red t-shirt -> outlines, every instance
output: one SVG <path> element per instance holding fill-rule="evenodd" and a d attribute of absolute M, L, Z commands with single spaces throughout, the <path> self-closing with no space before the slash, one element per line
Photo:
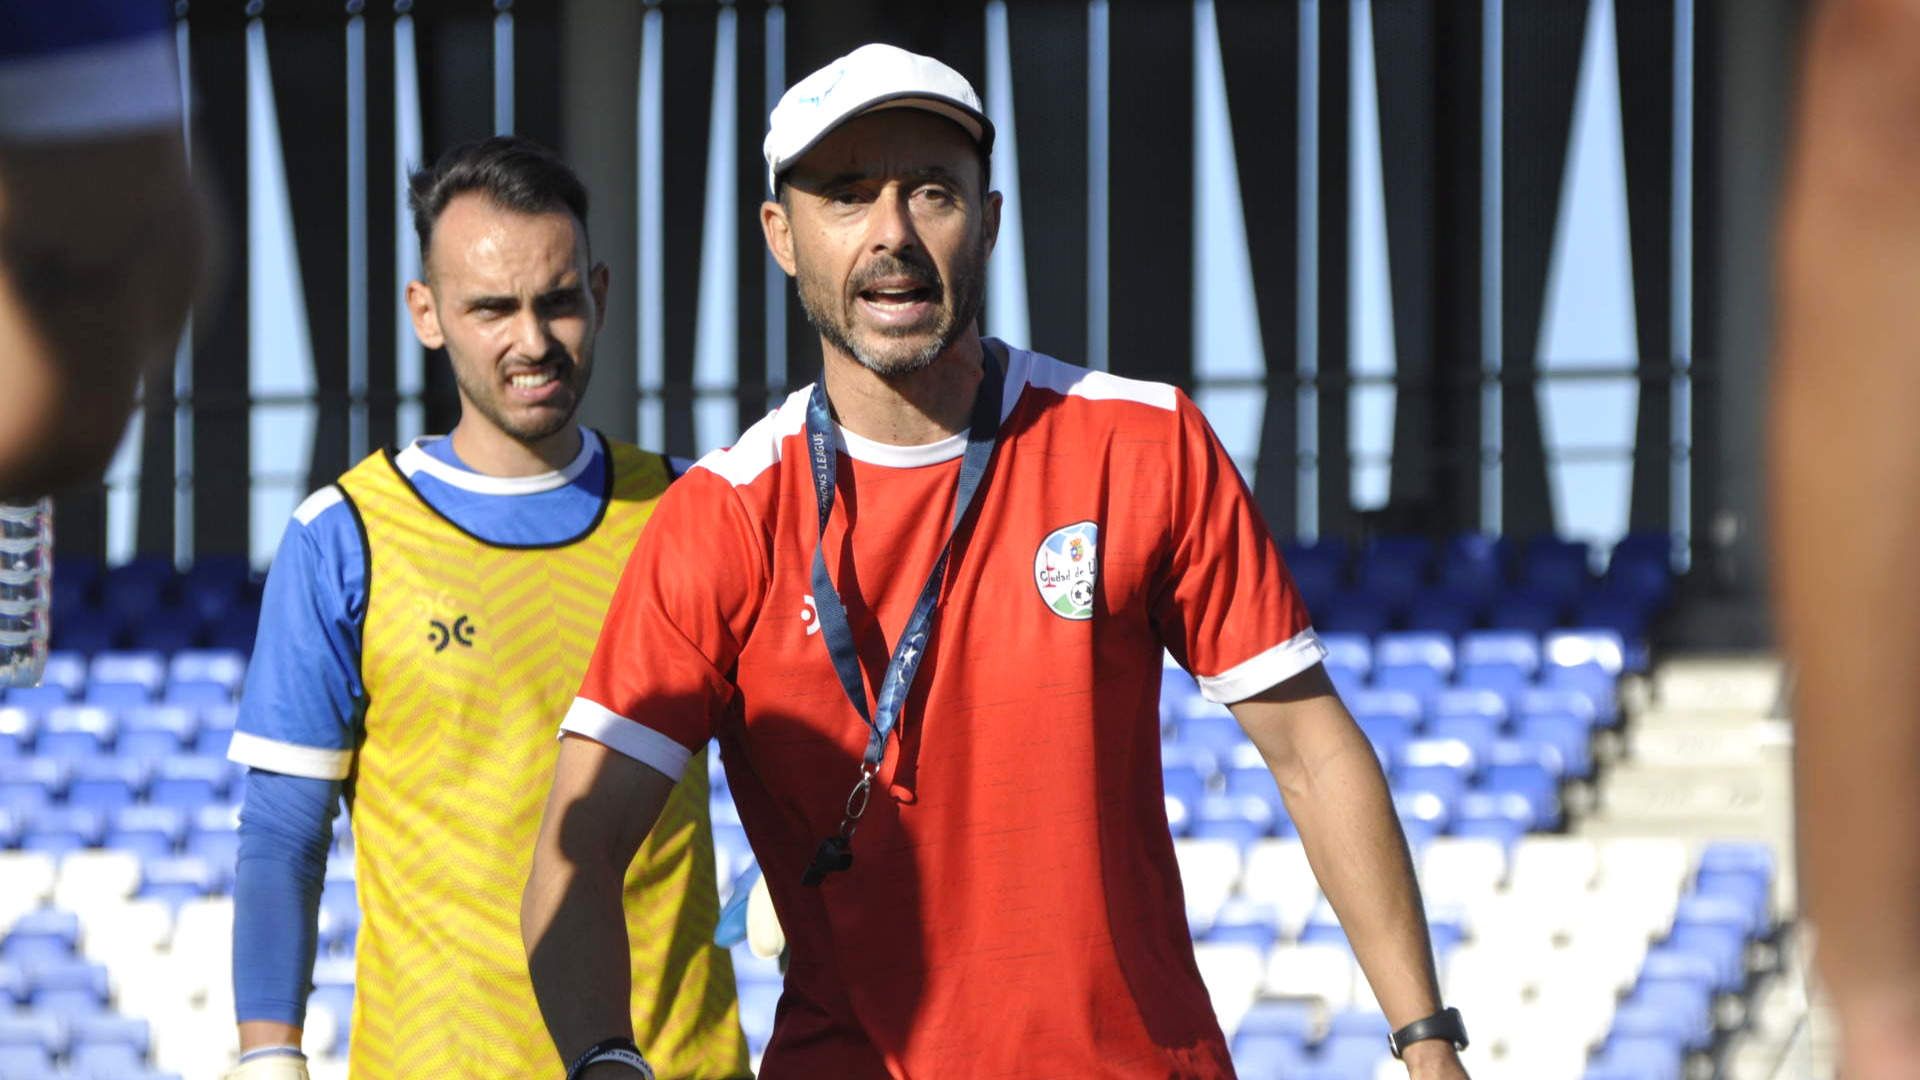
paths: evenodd
<path fill-rule="evenodd" d="M 1208 697 L 1235 702 L 1295 675 L 1323 657 L 1305 608 L 1244 483 L 1196 407 L 1174 387 L 1119 378 L 1010 348 L 998 448 L 954 551 L 930 645 L 854 841 L 854 866 L 814 888 L 800 882 L 817 844 L 837 827 L 868 736 L 836 676 L 808 594 L 819 520 L 804 437 L 805 389 L 747 431 L 735 447 L 708 455 L 664 495 L 616 592 L 582 690 L 564 725 L 676 776 L 689 755 L 717 737 L 736 804 L 790 943 L 791 960 L 762 1076 L 1232 1076 L 1229 1054 L 1195 964 L 1162 794 L 1157 706 L 1163 646 L 1196 673 Z M 924 447 L 887 447 L 842 431 L 839 499 L 824 544 L 871 689 L 878 682 L 946 533 L 965 436 Z"/>

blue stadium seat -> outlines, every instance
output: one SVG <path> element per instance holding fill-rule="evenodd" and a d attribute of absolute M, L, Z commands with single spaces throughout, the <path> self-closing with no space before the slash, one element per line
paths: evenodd
<path fill-rule="evenodd" d="M 1376 668 L 1376 682 L 1380 682 L 1379 673 L 1385 669 L 1423 667 L 1430 669 L 1444 678 L 1452 676 L 1455 666 L 1455 652 L 1453 640 L 1446 635 L 1420 631 L 1406 631 L 1381 635 L 1375 642 L 1374 657 Z"/>
<path fill-rule="evenodd" d="M 64 796 L 72 764 L 63 760 L 35 757 L 12 760 L 0 760 L 0 808 L 28 814 Z"/>
<path fill-rule="evenodd" d="M 1447 675 L 1425 664 L 1397 665 L 1382 665 L 1375 669 L 1374 684 L 1377 688 L 1399 690 L 1423 696 L 1429 695 L 1446 685 Z"/>
<path fill-rule="evenodd" d="M 212 895 L 222 886 L 222 874 L 204 859 L 191 856 L 180 856 L 142 860 L 142 883 L 137 895 L 142 898 L 159 900 L 176 907 L 188 901 Z"/>
<path fill-rule="evenodd" d="M 1454 836 L 1495 840 L 1509 847 L 1532 828 L 1535 815 L 1534 807 L 1524 795 L 1501 791 L 1471 790 L 1462 796 L 1455 808 L 1454 816 L 1447 831 Z"/>
<path fill-rule="evenodd" d="M 88 608 L 77 608 L 55 613 L 51 619 L 51 644 L 57 649 L 90 655 L 113 649 L 122 637 L 122 621 L 117 615 L 104 610 Z"/>
<path fill-rule="evenodd" d="M 161 759 L 155 765 L 147 799 L 153 804 L 180 807 L 189 810 L 223 800 L 228 793 L 230 768 L 224 760 L 198 756 L 177 756 Z"/>
<path fill-rule="evenodd" d="M 208 647 L 251 654 L 261 611 L 257 601 L 237 602 L 222 618 L 208 624 L 206 642 Z"/>
<path fill-rule="evenodd" d="M 1395 761 L 1396 776 L 1428 776 L 1427 770 L 1438 770 L 1449 774 L 1463 786 L 1479 772 L 1480 760 L 1473 745 L 1462 740 L 1436 736 L 1412 740 L 1406 744 Z"/>
<path fill-rule="evenodd" d="M 1610 554 L 1603 587 L 1607 593 L 1642 600 L 1654 609 L 1665 603 L 1672 593 L 1674 576 L 1671 564 L 1672 538 L 1663 534 L 1631 534 L 1617 543 Z"/>
<path fill-rule="evenodd" d="M 1266 802 L 1280 812 L 1282 806 L 1280 793 L 1271 770 L 1262 762 L 1255 763 L 1247 760 L 1248 756 L 1257 759 L 1259 754 L 1255 751 L 1250 755 L 1236 753 L 1234 764 L 1224 771 L 1224 795 L 1235 798 L 1256 798 Z M 1250 743 L 1243 748 L 1250 751 L 1255 750 Z"/>
<path fill-rule="evenodd" d="M 1324 662 L 1329 668 L 1340 667 L 1355 671 L 1364 677 L 1370 672 L 1372 665 L 1372 645 L 1365 635 L 1339 632 L 1320 633 L 1320 639 L 1328 654 Z"/>
<path fill-rule="evenodd" d="M 1510 557 L 1510 543 L 1506 538 L 1479 534 L 1460 534 L 1449 540 L 1441 557 L 1438 579 L 1443 588 L 1464 592 L 1484 599 L 1492 597 L 1503 589 Z"/>
<path fill-rule="evenodd" d="M 1569 716 L 1553 715 L 1535 715 L 1521 718 L 1516 724 L 1514 738 L 1519 741 L 1553 748 L 1561 767 L 1555 774 L 1583 779 L 1592 776 L 1592 729 L 1588 724 Z"/>
<path fill-rule="evenodd" d="M 1414 784 L 1396 780 L 1392 796 L 1396 813 L 1410 847 L 1422 847 L 1426 840 L 1445 831 L 1450 823 L 1460 795 L 1460 790 L 1426 783 Z"/>
<path fill-rule="evenodd" d="M 1507 720 L 1509 713 L 1507 696 L 1495 691 L 1470 687 L 1449 687 L 1436 692 L 1429 700 L 1428 713 L 1434 721 L 1461 717 L 1488 720 L 1499 726 Z"/>
<path fill-rule="evenodd" d="M 170 653 L 193 648 L 201 642 L 203 618 L 192 606 L 157 606 L 129 623 L 127 635 L 130 643 L 135 648 Z"/>
<path fill-rule="evenodd" d="M 1369 594 L 1348 591 L 1332 594 L 1323 601 L 1314 601 L 1310 595 L 1312 617 L 1316 627 L 1321 631 L 1349 633 L 1367 636 L 1380 635 L 1392 624 L 1394 612 L 1384 601 Z"/>
<path fill-rule="evenodd" d="M 1192 817 L 1188 802 L 1171 794 L 1164 796 L 1163 801 L 1170 834 L 1176 838 L 1187 836 L 1190 831 Z"/>
<path fill-rule="evenodd" d="M 1237 1073 L 1246 1078 L 1296 1078 L 1311 1065 L 1308 1053 L 1301 1041 L 1288 1035 L 1247 1031 L 1243 1028 L 1232 1037 L 1231 1052 Z"/>
<path fill-rule="evenodd" d="M 1584 597 L 1572 607 L 1571 622 L 1580 626 L 1605 629 L 1630 641 L 1644 639 L 1658 610 L 1647 598 L 1605 593 L 1594 593 Z M 1644 665 L 1637 661 L 1632 670 L 1644 670 Z"/>
<path fill-rule="evenodd" d="M 1586 591 L 1592 580 L 1589 547 L 1584 542 L 1565 540 L 1552 537 L 1537 537 L 1527 547 L 1522 557 L 1518 582 L 1524 589 L 1570 602 Z"/>
<path fill-rule="evenodd" d="M 15 758 L 25 756 L 30 745 L 37 736 L 40 718 L 36 712 L 12 706 L 0 706 L 0 757 Z"/>
<path fill-rule="evenodd" d="M 116 712 L 146 705 L 152 702 L 155 697 L 146 688 L 129 683 L 100 683 L 89 685 L 82 695 L 82 702 L 87 705 L 100 707 Z"/>
<path fill-rule="evenodd" d="M 1530 717 L 1554 716 L 1570 718 L 1591 726 L 1600 722 L 1601 713 L 1598 705 L 1587 691 L 1562 688 L 1532 688 L 1513 696 L 1513 712 L 1516 719 L 1523 720 Z"/>
<path fill-rule="evenodd" d="M 0 850 L 6 850 L 17 846 L 24 827 L 24 821 L 21 816 L 10 810 L 0 809 Z"/>
<path fill-rule="evenodd" d="M 72 958 L 28 966 L 29 1001 L 37 1008 L 45 1008 L 49 995 L 67 993 L 83 995 L 94 1002 L 95 1008 L 84 1012 L 97 1012 L 107 1001 L 110 983 L 108 970 L 102 965 Z"/>
<path fill-rule="evenodd" d="M 1698 870 L 1701 875 L 1728 873 L 1741 874 L 1769 884 L 1776 874 L 1776 859 L 1771 847 L 1763 842 L 1718 841 L 1707 845 L 1701 853 Z"/>
<path fill-rule="evenodd" d="M 1427 733 L 1432 739 L 1457 741 L 1466 745 L 1470 751 L 1470 760 L 1474 763 L 1484 762 L 1489 758 L 1494 743 L 1500 736 L 1501 723 L 1496 719 L 1478 715 L 1437 716 L 1429 723 Z"/>
<path fill-rule="evenodd" d="M 1542 643 L 1542 663 L 1546 669 L 1595 667 L 1612 676 L 1619 676 L 1625 668 L 1625 640 L 1616 632 L 1602 628 L 1583 627 L 1556 631 L 1545 636 Z"/>
<path fill-rule="evenodd" d="M 1639 976 L 1640 981 L 1687 982 L 1710 994 L 1721 980 L 1720 968 L 1713 956 L 1664 944 L 1649 949 L 1642 964 Z"/>
<path fill-rule="evenodd" d="M 94 1043 L 76 1041 L 68 1063 L 69 1070 L 77 1080 L 122 1080 L 144 1074 L 146 1070 L 145 1054 L 126 1044 L 115 1042 Z"/>
<path fill-rule="evenodd" d="M 99 846 L 105 835 L 106 816 L 101 810 L 50 805 L 28 813 L 20 841 L 21 850 L 40 852 L 58 857 L 75 851 Z"/>
<path fill-rule="evenodd" d="M 1534 635 L 1521 631 L 1504 631 L 1488 630 L 1466 634 L 1459 640 L 1459 662 L 1463 668 L 1479 666 L 1517 668 L 1528 680 L 1538 671 L 1541 661 L 1541 648 L 1539 639 Z"/>
<path fill-rule="evenodd" d="M 195 743 L 195 751 L 198 755 L 224 759 L 237 718 L 237 705 L 207 707 L 200 710 L 200 727 Z"/>
<path fill-rule="evenodd" d="M 110 651 L 95 656 L 89 667 L 88 682 L 91 687 L 106 684 L 132 684 L 138 686 L 155 695 L 166 682 L 166 660 L 158 651 L 137 650 L 132 651 Z"/>
<path fill-rule="evenodd" d="M 1169 664 L 1163 665 L 1159 705 L 1161 721 L 1163 730 L 1177 723 L 1178 719 L 1193 709 L 1195 700 L 1202 696 L 1194 678 L 1182 668 Z"/>
<path fill-rule="evenodd" d="M 1746 983 L 1746 965 L 1747 935 L 1737 927 L 1710 923 L 1684 923 L 1677 921 L 1662 946 L 1675 952 L 1692 954 L 1711 963 L 1715 974 L 1713 987 L 1716 992 L 1729 993 L 1743 989 Z"/>
<path fill-rule="evenodd" d="M 140 760 L 149 760 L 181 754 L 186 751 L 199 727 L 198 716 L 194 710 L 178 706 L 164 705 L 151 705 L 122 712 L 115 748 L 118 757 Z"/>
<path fill-rule="evenodd" d="M 1241 1036 L 1257 1035 L 1280 1038 L 1291 1042 L 1303 1050 L 1315 1038 L 1317 1029 L 1317 1008 L 1312 1002 L 1300 1000 L 1262 999 L 1254 1002 L 1241 1019 L 1234 1042 L 1234 1051 L 1237 1060 Z"/>
<path fill-rule="evenodd" d="M 1456 637 L 1471 631 L 1480 620 L 1483 601 L 1480 597 L 1456 589 L 1425 590 L 1413 596 L 1405 605 L 1404 622 L 1409 630 L 1430 632 Z"/>
<path fill-rule="evenodd" d="M 1544 634 L 1561 623 L 1565 610 L 1565 603 L 1556 597 L 1534 592 L 1510 592 L 1502 595 L 1489 605 L 1484 620 L 1490 629 L 1528 632 L 1537 635 Z"/>
<path fill-rule="evenodd" d="M 24 1006 L 28 996 L 27 979 L 25 972 L 19 965 L 0 958 L 0 1002 L 9 1002 L 16 1006 Z"/>
<path fill-rule="evenodd" d="M 1618 1076 L 1631 1077 L 1635 1080 L 1681 1080 L 1683 1073 L 1684 1049 L 1677 1041 L 1655 1036 L 1616 1035 L 1608 1038 L 1601 1051 L 1592 1062 L 1586 1075 L 1590 1080 L 1597 1076 Z"/>
<path fill-rule="evenodd" d="M 131 852 L 146 858 L 159 858 L 174 855 L 186 831 L 186 817 L 178 808 L 162 806 L 129 806 L 114 813 L 103 846 Z"/>
<path fill-rule="evenodd" d="M 1208 792 L 1209 780 L 1216 770 L 1211 752 L 1197 748 L 1176 744 L 1162 747 L 1162 774 L 1165 793 L 1180 799 L 1190 806 Z"/>
<path fill-rule="evenodd" d="M 1277 821 L 1281 820 L 1273 805 L 1260 798 L 1231 798 L 1223 796 L 1207 796 L 1190 809 L 1193 817 L 1188 834 L 1196 838 L 1230 840 L 1244 847 L 1255 840 L 1274 835 Z"/>
<path fill-rule="evenodd" d="M 137 621 L 163 604 L 175 574 L 168 560 L 155 556 L 142 556 L 109 570 L 99 590 L 101 606 L 129 622 Z"/>
<path fill-rule="evenodd" d="M 64 685 L 44 683 L 38 686 L 28 687 L 8 687 L 5 693 L 6 704 L 37 714 L 67 704 L 74 699 L 72 692 Z"/>
<path fill-rule="evenodd" d="M 186 854 L 198 856 L 225 873 L 230 873 L 236 862 L 239 840 L 236 826 L 238 809 L 230 805 L 210 804 L 195 811 L 185 839 L 184 848 Z"/>
<path fill-rule="evenodd" d="M 232 650 L 196 649 L 176 653 L 171 658 L 168 669 L 168 684 L 184 682 L 207 682 L 220 684 L 236 694 L 243 683 L 247 664 L 246 655 Z"/>
<path fill-rule="evenodd" d="M 1372 744 L 1384 770 L 1400 757 L 1406 744 L 1418 737 L 1414 724 L 1399 717 L 1388 715 L 1377 715 L 1358 719 L 1357 724 Z"/>
<path fill-rule="evenodd" d="M 1204 939 L 1210 943 L 1231 943 L 1252 944 L 1264 951 L 1271 948 L 1279 938 L 1278 915 L 1272 905 L 1239 898 L 1227 900 L 1214 915 Z"/>
<path fill-rule="evenodd" d="M 142 761 L 123 758 L 95 758 L 76 761 L 69 782 L 67 801 L 70 806 L 112 811 L 136 803 L 146 785 L 148 768 Z"/>
<path fill-rule="evenodd" d="M 12 1045 L 0 1045 L 0 1075 L 13 1080 L 41 1080 L 55 1076 L 53 1069 L 53 1055 L 42 1047 L 35 1045 L 16 1044 Z"/>
<path fill-rule="evenodd" d="M 53 1017 L 16 1013 L 0 1013 L 0 1047 L 16 1047 L 23 1046 L 38 1047 L 51 1056 L 65 1053 L 69 1044 L 66 1029 Z M 4 1069 L 0 1067 L 0 1075 L 6 1075 Z"/>
<path fill-rule="evenodd" d="M 1529 808 L 1532 830 L 1546 830 L 1557 828 L 1561 822 L 1562 813 L 1559 795 L 1559 782 L 1548 769 L 1540 765 L 1491 765 L 1482 776 L 1480 788 L 1487 792 L 1523 798 Z"/>
<path fill-rule="evenodd" d="M 20 917 L 0 941 L 0 958 L 31 971 L 39 967 L 71 960 L 81 931 L 79 921 L 73 913 L 51 908 L 42 908 Z"/>
<path fill-rule="evenodd" d="M 72 759 L 92 757 L 105 753 L 112 744 L 117 730 L 117 722 L 113 713 L 101 707 L 84 705 L 70 705 L 49 710 L 42 718 L 40 734 L 35 743 L 35 753 L 40 757 Z"/>
<path fill-rule="evenodd" d="M 49 653 L 42 675 L 41 686 L 59 686 L 67 689 L 70 694 L 77 695 L 86 683 L 87 664 L 86 657 L 78 652 L 56 650 Z"/>
<path fill-rule="evenodd" d="M 1390 537 L 1373 540 L 1358 557 L 1355 573 L 1356 584 L 1361 591 L 1381 597 L 1394 606 L 1401 606 L 1425 586 L 1433 555 L 1431 541 L 1418 537 Z"/>
<path fill-rule="evenodd" d="M 163 701 L 170 705 L 193 707 L 219 706 L 233 703 L 236 699 L 233 692 L 220 683 L 207 681 L 176 681 L 168 684 L 163 696 Z"/>
<path fill-rule="evenodd" d="M 1641 978 L 1627 999 L 1617 1008 L 1612 1028 L 1613 1033 L 1625 1036 L 1649 1035 L 1677 1041 L 1690 1050 L 1706 1050 L 1714 1037 L 1711 990 L 1689 981 L 1672 981 Z"/>
<path fill-rule="evenodd" d="M 1423 697 L 1419 694 L 1401 689 L 1366 689 L 1355 693 L 1344 700 L 1350 711 L 1358 719 L 1397 718 L 1417 728 L 1424 719 Z"/>

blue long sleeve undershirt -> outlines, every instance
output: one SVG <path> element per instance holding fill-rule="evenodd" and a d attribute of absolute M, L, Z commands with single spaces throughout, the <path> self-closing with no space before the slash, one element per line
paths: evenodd
<path fill-rule="evenodd" d="M 294 776 L 255 769 L 250 772 L 239 825 L 239 850 L 236 864 L 233 979 L 238 1020 L 276 1021 L 302 1027 L 317 947 L 317 921 L 333 821 L 340 804 L 342 782 Z"/>

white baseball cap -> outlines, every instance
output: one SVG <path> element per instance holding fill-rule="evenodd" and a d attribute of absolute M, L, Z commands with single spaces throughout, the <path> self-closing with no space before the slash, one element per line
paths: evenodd
<path fill-rule="evenodd" d="M 888 108 L 917 108 L 946 117 L 963 127 L 986 154 L 991 152 L 994 130 L 971 83 L 943 62 L 887 44 L 867 44 L 819 69 L 790 87 L 772 111 L 763 150 L 768 166 L 769 192 L 777 191 L 777 177 L 842 123 L 862 114 Z"/>

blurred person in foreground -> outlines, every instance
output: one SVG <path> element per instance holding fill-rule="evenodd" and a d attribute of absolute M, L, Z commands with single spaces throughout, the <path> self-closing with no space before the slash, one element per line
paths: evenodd
<path fill-rule="evenodd" d="M 681 773 L 717 738 L 733 794 L 786 936 L 790 959 L 762 1077 L 1232 1076 L 1233 1066 L 1194 957 L 1162 792 L 1157 703 L 1165 648 L 1196 672 L 1205 695 L 1230 707 L 1268 762 L 1415 1078 L 1461 1078 L 1459 1013 L 1443 1009 L 1409 855 L 1374 751 L 1333 693 L 1307 613 L 1245 486 L 1199 410 L 1176 388 L 1101 374 L 979 336 L 976 325 L 1002 200 L 987 184 L 993 130 L 967 80 L 937 60 L 870 44 L 792 86 L 772 113 L 766 144 L 771 199 L 759 209 L 766 240 L 821 336 L 823 378 L 696 466 L 667 493 L 623 577 L 565 735 L 524 905 L 523 930 L 544 1015 L 575 1080 L 619 1080 L 635 1070 L 593 1056 L 635 1050 L 625 1012 L 629 947 L 648 949 L 619 890 L 620 867 L 647 838 Z"/>
<path fill-rule="evenodd" d="M 510 1080 L 547 1074 L 552 1061 L 519 943 L 517 907 L 556 750 L 553 723 L 573 699 L 619 571 L 672 475 L 669 461 L 579 426 L 573 418 L 588 385 L 610 277 L 589 255 L 586 188 L 549 150 L 504 136 L 456 148 L 412 178 L 410 197 L 425 278 L 406 285 L 406 300 L 421 344 L 446 351 L 459 388 L 460 418 L 452 433 L 374 454 L 298 507 L 273 564 L 230 757 L 249 767 L 235 889 L 234 982 L 243 1062 L 233 1076 L 259 1080 L 305 1076 L 299 1045 L 316 949 L 316 916 L 336 808 L 344 791 L 349 804 L 359 911 L 349 1071 L 358 1080 L 439 1076 Z M 747 1076 L 730 957 L 712 944 L 717 908 L 706 772 L 700 761 L 673 787 L 661 828 L 616 877 L 644 948 L 619 958 L 636 991 L 617 1011 L 662 1046 L 661 1068 L 673 1078 Z"/>
<path fill-rule="evenodd" d="M 0 500 L 27 499 L 98 479 L 118 445 L 144 373 L 160 371 L 172 357 L 200 274 L 203 213 L 187 175 L 171 5 L 157 0 L 0 0 L 0 382 Z"/>
<path fill-rule="evenodd" d="M 1920 303 L 1920 0 L 1826 0 L 1813 12 L 1780 233 L 1777 272 L 1777 350 L 1773 387 L 1771 499 L 1779 626 L 1795 680 L 1796 795 L 1802 907 L 1815 930 L 1814 961 L 1838 1015 L 1843 1076 L 1855 1080 L 1920 1076 L 1920 660 Z"/>

